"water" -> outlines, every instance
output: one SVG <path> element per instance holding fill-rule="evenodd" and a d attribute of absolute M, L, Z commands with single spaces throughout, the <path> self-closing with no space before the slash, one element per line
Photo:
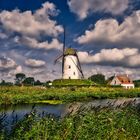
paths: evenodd
<path fill-rule="evenodd" d="M 65 107 L 65 104 L 50 105 L 48 104 L 21 104 L 17 105 L 5 106 L 0 106 L 0 113 L 2 112 L 6 112 L 7 116 L 9 116 L 9 117 L 13 115 L 11 114 L 17 114 L 17 116 L 21 118 L 23 116 L 31 112 L 31 111 L 34 107 L 34 111 L 35 109 L 39 114 L 43 112 L 50 114 L 53 114 L 57 116 L 61 116 L 61 114 L 62 114 Z"/>
<path fill-rule="evenodd" d="M 34 106 L 34 111 L 35 109 L 38 114 L 52 114 L 57 117 L 62 117 L 69 113 L 70 112 L 75 113 L 81 106 L 85 108 L 85 109 L 92 108 L 117 108 L 124 107 L 129 105 L 130 106 L 136 106 L 140 105 L 140 98 L 133 98 L 127 99 L 124 98 L 120 99 L 113 99 L 97 100 L 86 102 L 77 102 L 69 104 L 59 104 L 55 105 L 41 104 L 34 104 L 36 105 L 30 104 L 23 104 L 7 106 L 0 106 L 0 114 L 1 116 L 4 111 L 6 114 L 5 122 L 4 122 L 6 125 L 6 127 L 10 128 L 15 122 L 16 124 L 15 120 L 17 121 L 23 119 L 24 116 L 32 111 L 32 110 Z"/>

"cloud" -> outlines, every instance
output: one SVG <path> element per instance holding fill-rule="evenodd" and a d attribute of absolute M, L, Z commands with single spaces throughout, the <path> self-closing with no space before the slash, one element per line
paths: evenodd
<path fill-rule="evenodd" d="M 123 13 L 129 6 L 129 0 L 68 0 L 68 4 L 70 9 L 73 13 L 77 14 L 80 19 L 84 19 L 85 18 L 89 15 L 94 12 L 101 12 L 110 13 L 114 15 L 119 15 Z"/>
<path fill-rule="evenodd" d="M 90 63 L 104 65 L 116 65 L 123 66 L 121 65 L 128 67 L 136 67 L 140 66 L 139 58 L 140 58 L 139 50 L 135 48 L 129 48 L 119 49 L 116 48 L 112 49 L 105 49 L 99 50 L 101 51 L 93 55 L 89 54 L 86 52 L 78 52 L 78 56 L 79 56 L 81 63 L 90 64 Z"/>
<path fill-rule="evenodd" d="M 16 68 L 17 66 L 16 62 L 10 58 L 6 57 L 0 57 L 0 71 L 2 72 L 11 70 Z"/>
<path fill-rule="evenodd" d="M 0 39 L 7 39 L 9 37 L 7 35 L 1 32 L 0 33 Z"/>
<path fill-rule="evenodd" d="M 22 66 L 18 65 L 14 60 L 8 57 L 7 57 L 3 56 L 5 57 L 0 57 L 0 76 L 3 80 L 4 79 L 8 81 L 12 81 L 15 76 L 16 73 L 18 73 L 22 72 Z"/>
<path fill-rule="evenodd" d="M 58 39 L 54 38 L 53 38 L 51 42 L 46 41 L 42 42 L 40 42 L 37 40 L 33 38 L 27 37 L 24 37 L 20 38 L 15 38 L 15 41 L 20 44 L 22 44 L 31 48 L 38 49 L 42 49 L 49 50 L 54 49 L 58 50 L 62 49 L 63 44 L 58 41 Z"/>
<path fill-rule="evenodd" d="M 6 11 L 6 10 L 1 12 L 0 15 L 0 22 L 4 28 L 10 32 L 15 32 L 19 33 L 23 35 L 30 36 L 38 36 L 42 33 L 49 36 L 58 36 L 58 34 L 63 32 L 63 29 L 61 25 L 57 25 L 57 22 L 53 20 L 51 20 L 51 16 L 54 16 L 54 13 L 57 13 L 57 11 L 54 4 L 52 3 L 47 2 L 45 3 L 44 3 L 42 8 L 38 10 L 35 11 L 35 13 L 33 13 L 30 11 L 20 12 L 22 11 L 16 10 L 10 11 Z"/>
<path fill-rule="evenodd" d="M 29 67 L 33 68 L 37 68 L 44 67 L 46 63 L 45 62 L 45 61 L 33 59 L 29 59 L 25 61 L 25 64 Z"/>
<path fill-rule="evenodd" d="M 59 14 L 59 10 L 57 10 L 55 5 L 53 3 L 47 2 L 41 5 L 43 7 L 33 12 L 31 11 L 25 11 L 23 12 L 17 9 L 12 11 L 7 11 L 5 10 L 0 12 L 0 44 L 5 44 L 7 49 L 9 45 L 9 49 L 16 48 L 25 49 L 25 47 L 31 49 L 42 49 L 49 50 L 54 49 L 58 50 L 61 49 L 62 45 L 58 40 L 59 36 L 63 31 L 63 27 L 57 23 L 57 21 L 53 18 Z"/>
<path fill-rule="evenodd" d="M 139 40 L 140 34 L 140 10 L 133 12 L 133 14 L 125 18 L 125 19 L 120 25 L 117 20 L 113 19 L 109 19 L 101 20 L 97 21 L 94 28 L 90 30 L 86 30 L 84 34 L 77 38 L 76 41 L 80 44 L 94 44 L 101 47 L 102 46 L 106 47 L 109 46 L 114 45 L 120 47 L 125 47 L 127 46 L 132 47 L 136 48 L 135 47 L 139 48 L 140 44 L 140 38 Z"/>
<path fill-rule="evenodd" d="M 22 66 L 18 65 L 15 69 L 8 71 L 8 73 L 4 73 L 4 77 L 9 78 L 10 78 L 10 80 L 14 78 L 17 73 L 22 73 Z M 8 79 L 8 81 L 9 81 L 9 80 Z"/>
<path fill-rule="evenodd" d="M 45 71 L 44 69 L 35 69 L 31 71 L 27 74 L 35 76 L 39 75 L 37 76 L 44 75 Z M 45 77 L 42 78 L 43 79 L 44 78 L 45 81 Z"/>
<path fill-rule="evenodd" d="M 128 64 L 133 67 L 140 66 L 140 54 L 138 54 L 133 56 L 132 56 L 128 58 Z"/>
<path fill-rule="evenodd" d="M 17 66 L 14 73 L 16 74 L 17 73 L 21 73 L 22 71 L 22 66 Z"/>

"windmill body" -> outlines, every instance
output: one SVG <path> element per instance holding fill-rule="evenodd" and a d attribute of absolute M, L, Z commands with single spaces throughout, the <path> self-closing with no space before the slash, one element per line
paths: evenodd
<path fill-rule="evenodd" d="M 65 79 L 81 79 L 81 77 L 82 79 L 80 70 L 81 68 L 78 57 L 76 50 L 72 48 L 67 48 L 64 52 L 64 62 L 63 71 L 62 78 Z"/>
<path fill-rule="evenodd" d="M 72 48 L 66 48 L 63 53 L 64 54 L 60 56 L 55 60 L 55 64 L 61 57 L 62 59 L 62 79 L 83 79 L 84 77 L 81 67 L 80 63 L 76 50 Z"/>
<path fill-rule="evenodd" d="M 61 78 L 66 79 L 80 79 L 79 71 L 77 67 L 78 63 L 77 57 L 73 55 L 66 55 L 64 58 L 64 70 L 63 77 Z"/>

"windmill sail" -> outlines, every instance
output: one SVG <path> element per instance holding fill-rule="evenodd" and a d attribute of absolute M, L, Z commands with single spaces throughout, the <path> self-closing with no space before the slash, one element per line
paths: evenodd
<path fill-rule="evenodd" d="M 77 55 L 76 54 L 78 61 L 78 66 L 72 58 L 71 59 L 75 65 L 78 69 L 81 74 L 83 80 L 84 77 L 81 67 L 79 59 Z"/>
<path fill-rule="evenodd" d="M 63 48 L 62 61 L 62 76 L 63 78 L 64 71 L 64 67 L 65 55 L 65 33 L 66 35 L 65 30 L 65 26 L 64 28 L 64 37 L 63 44 Z"/>
<path fill-rule="evenodd" d="M 84 79 L 84 75 L 82 70 L 79 58 L 77 54 L 76 54 L 78 61 L 79 70 L 80 70 L 83 80 Z"/>
<path fill-rule="evenodd" d="M 63 57 L 63 54 L 59 56 L 54 60 L 54 64 L 56 64 L 61 57 Z"/>

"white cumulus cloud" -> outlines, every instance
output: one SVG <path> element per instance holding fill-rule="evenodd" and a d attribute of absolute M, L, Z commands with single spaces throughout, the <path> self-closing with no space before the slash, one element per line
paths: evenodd
<path fill-rule="evenodd" d="M 45 64 L 45 61 L 33 59 L 27 59 L 25 62 L 25 63 L 28 67 L 35 68 L 39 68 L 45 66 L 46 62 Z"/>
<path fill-rule="evenodd" d="M 58 15 L 60 13 L 59 12 L 54 4 L 49 2 L 45 2 L 47 3 L 42 4 L 42 8 L 39 9 L 34 12 L 30 11 L 25 11 L 23 12 L 17 9 L 16 9 L 12 11 L 8 11 L 4 10 L 0 12 L 0 20 L 1 26 L 0 26 L 2 30 L 0 30 L 0 35 L 1 43 L 4 42 L 3 44 L 10 44 L 9 48 L 13 46 L 20 46 L 24 47 L 25 46 L 30 48 L 39 49 L 37 48 L 49 50 L 52 49 L 57 49 L 59 50 L 62 46 L 62 44 L 57 39 L 60 33 L 61 34 L 63 31 L 63 27 L 60 25 L 58 25 L 57 21 L 51 18 Z M 48 41 L 48 37 L 49 39 L 51 41 Z"/>
<path fill-rule="evenodd" d="M 63 32 L 63 29 L 61 25 L 57 25 L 57 22 L 51 19 L 51 16 L 54 16 L 54 13 L 57 13 L 57 11 L 54 4 L 52 3 L 47 2 L 43 4 L 43 7 L 33 13 L 30 11 L 28 11 L 22 12 L 18 10 L 9 11 L 3 10 L 5 11 L 0 12 L 0 22 L 1 22 L 3 27 L 7 30 L 13 32 L 17 32 L 27 36 L 39 36 L 42 32 L 47 35 L 50 36 L 56 36 L 60 33 Z"/>
<path fill-rule="evenodd" d="M 37 40 L 33 38 L 28 37 L 24 37 L 22 38 L 15 38 L 16 40 L 16 42 L 20 43 L 18 44 L 22 43 L 22 44 L 31 48 L 39 49 L 43 49 L 47 50 L 54 49 L 60 50 L 62 47 L 64 45 L 57 40 L 59 39 L 53 38 L 51 42 L 46 41 L 42 42 L 40 42 Z"/>
<path fill-rule="evenodd" d="M 129 6 L 129 0 L 68 0 L 68 4 L 70 8 L 70 9 L 73 13 L 77 14 L 80 19 L 84 19 L 85 18 L 89 15 L 94 12 L 101 12 L 110 13 L 114 15 L 118 15 L 123 13 Z"/>
<path fill-rule="evenodd" d="M 84 34 L 84 35 L 79 36 L 76 40 L 79 44 L 99 43 L 101 45 L 107 45 L 105 46 L 112 44 L 123 47 L 127 46 L 132 47 L 139 47 L 140 45 L 140 38 L 139 40 L 140 34 L 140 10 L 133 12 L 133 14 L 125 18 L 125 19 L 120 25 L 119 22 L 117 20 L 113 19 L 109 19 L 101 20 L 97 21 L 94 28 L 90 30 L 86 30 Z"/>
<path fill-rule="evenodd" d="M 22 66 L 18 65 L 15 60 L 14 60 L 11 58 L 4 56 L 2 57 L 0 57 L 0 76 L 2 79 L 6 79 L 6 80 L 10 81 L 14 78 L 16 73 L 22 72 Z"/>
<path fill-rule="evenodd" d="M 120 66 L 122 65 L 130 67 L 135 67 L 140 66 L 139 58 L 140 58 L 139 50 L 135 48 L 129 48 L 119 49 L 116 48 L 112 49 L 105 49 L 99 50 L 101 51 L 92 55 L 86 52 L 78 52 L 78 56 L 79 56 L 81 62 L 84 63 L 88 64 L 89 63 L 102 64 L 107 62 L 109 65 L 114 64 L 114 65 L 119 64 Z"/>

